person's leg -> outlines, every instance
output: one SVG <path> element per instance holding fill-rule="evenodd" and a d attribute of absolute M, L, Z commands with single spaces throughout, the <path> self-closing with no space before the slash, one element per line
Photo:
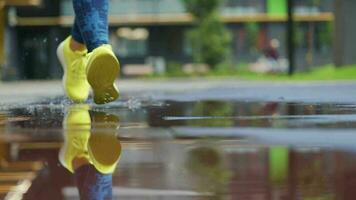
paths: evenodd
<path fill-rule="evenodd" d="M 108 25 L 108 0 L 73 0 L 73 5 L 76 17 L 76 21 L 82 37 L 86 46 L 87 46 L 89 54 L 88 53 L 87 75 L 87 79 L 93 90 L 94 103 L 103 104 L 111 102 L 115 100 L 119 97 L 119 92 L 115 85 L 115 80 L 119 73 L 119 62 L 109 44 Z"/>
<path fill-rule="evenodd" d="M 63 80 L 64 91 L 69 98 L 75 102 L 84 102 L 88 98 L 89 94 L 90 87 L 87 81 L 86 76 L 86 65 L 87 57 L 86 59 L 87 50 L 81 33 L 76 18 L 71 32 L 71 36 L 67 37 L 59 46 L 57 49 L 57 55 L 60 62 L 64 71 Z"/>
<path fill-rule="evenodd" d="M 109 41 L 108 36 L 108 0 L 73 0 L 73 6 L 75 13 L 76 21 L 75 19 L 75 24 L 72 35 L 76 41 L 81 43 L 85 43 L 87 47 L 89 52 L 100 46 L 104 44 L 108 44 Z M 81 38 L 80 36 L 76 33 L 81 33 Z"/>
<path fill-rule="evenodd" d="M 109 200 L 113 199 L 112 192 L 112 174 L 103 174 L 96 170 L 94 166 L 90 164 L 85 164 L 87 165 L 83 165 L 76 169 L 74 173 L 76 185 L 77 185 L 80 197 L 81 200 Z"/>
<path fill-rule="evenodd" d="M 74 24 L 72 28 L 71 35 L 72 37 L 70 41 L 70 46 L 71 50 L 76 51 L 82 51 L 86 49 L 85 43 L 79 28 L 78 23 L 76 18 L 74 21 Z"/>

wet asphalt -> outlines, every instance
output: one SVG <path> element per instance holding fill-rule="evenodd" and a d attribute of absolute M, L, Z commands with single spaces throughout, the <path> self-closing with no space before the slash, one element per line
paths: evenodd
<path fill-rule="evenodd" d="M 12 84 L 0 86 L 9 91 L 5 94 L 0 92 L 0 99 L 5 99 L 0 106 L 0 158 L 6 163 L 39 162 L 42 166 L 35 170 L 34 177 L 27 179 L 32 183 L 25 192 L 18 192 L 26 199 L 79 199 L 83 190 L 78 186 L 75 173 L 70 173 L 58 159 L 60 150 L 75 143 L 68 139 L 71 135 L 88 136 L 87 143 L 92 152 L 101 152 L 104 161 L 116 155 L 120 156 L 118 163 L 113 164 L 115 170 L 110 173 L 112 177 L 112 199 L 247 199 L 354 199 L 356 179 L 356 96 L 354 92 L 356 86 L 354 82 L 271 83 L 228 80 L 205 80 L 146 81 L 127 81 L 122 84 L 122 98 L 110 104 L 99 106 L 94 104 L 90 99 L 84 104 L 73 104 L 63 96 L 57 82 L 24 84 L 23 87 L 39 89 L 31 93 L 30 89 L 24 94 L 10 87 L 19 88 Z M 10 165 L 0 164 L 0 173 L 20 171 Z M 73 115 L 89 116 L 87 121 L 73 117 Z M 12 196 L 0 190 L 0 195 L 7 198 Z M 0 180 L 0 184 L 9 184 L 15 181 Z M 52 86 L 53 90 L 47 94 L 45 89 Z M 121 145 L 120 151 L 111 145 Z"/>

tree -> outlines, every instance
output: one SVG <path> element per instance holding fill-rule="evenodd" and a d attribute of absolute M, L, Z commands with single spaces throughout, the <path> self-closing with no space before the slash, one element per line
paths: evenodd
<path fill-rule="evenodd" d="M 196 62 L 201 62 L 205 63 L 214 68 L 220 63 L 224 61 L 228 56 L 230 52 L 231 35 L 222 22 L 221 22 L 219 14 L 219 9 L 221 4 L 221 0 L 183 0 L 185 6 L 187 11 L 193 15 L 195 20 L 194 27 L 188 34 L 189 40 L 192 46 L 193 53 L 193 57 Z"/>
<path fill-rule="evenodd" d="M 185 6 L 187 11 L 189 12 L 197 18 L 197 20 L 201 20 L 215 12 L 217 12 L 219 7 L 220 3 L 221 0 L 183 0 Z"/>

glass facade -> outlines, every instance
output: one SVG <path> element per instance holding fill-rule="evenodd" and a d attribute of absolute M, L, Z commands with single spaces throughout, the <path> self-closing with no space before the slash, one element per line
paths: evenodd
<path fill-rule="evenodd" d="M 255 14 L 264 13 L 266 9 L 265 2 L 264 0 L 225 0 L 224 5 L 222 9 L 222 13 L 225 15 L 244 15 Z"/>
<path fill-rule="evenodd" d="M 180 0 L 115 0 L 110 2 L 110 15 L 125 15 L 146 14 L 165 14 L 184 13 L 185 11 L 184 7 Z M 61 7 L 61 12 L 63 16 L 73 15 L 72 0 L 63 0 Z"/>
<path fill-rule="evenodd" d="M 110 2 L 110 14 L 115 15 L 156 14 L 171 14 L 184 13 L 186 12 L 181 0 L 114 0 Z M 221 9 L 224 15 L 242 15 L 267 13 L 270 14 L 286 14 L 286 0 L 225 0 Z M 332 11 L 333 4 L 333 0 L 299 0 L 295 2 L 295 12 L 302 14 L 311 13 L 328 12 Z M 65 16 L 73 15 L 72 0 L 62 0 L 61 7 L 61 14 Z"/>
<path fill-rule="evenodd" d="M 116 54 L 120 55 L 120 58 L 145 56 L 147 53 L 147 46 L 149 34 L 148 30 L 145 28 L 134 28 L 122 27 L 124 28 L 119 28 L 115 31 L 112 31 L 110 39 L 114 50 Z"/>
<path fill-rule="evenodd" d="M 311 14 L 327 12 L 332 12 L 333 10 L 333 4 L 334 0 L 296 0 L 298 1 L 294 1 L 294 12 L 297 14 Z M 267 13 L 271 15 L 281 15 L 286 14 L 287 10 L 286 8 L 287 0 L 267 0 Z"/>
<path fill-rule="evenodd" d="M 333 11 L 333 0 L 297 0 L 299 1 L 295 1 L 295 12 L 300 14 L 315 13 L 325 12 L 329 12 Z"/>
<path fill-rule="evenodd" d="M 4 24 L 5 19 L 5 15 L 1 7 L 0 8 L 0 68 L 5 62 L 5 53 L 4 49 L 5 45 L 4 37 L 5 33 L 5 22 Z"/>

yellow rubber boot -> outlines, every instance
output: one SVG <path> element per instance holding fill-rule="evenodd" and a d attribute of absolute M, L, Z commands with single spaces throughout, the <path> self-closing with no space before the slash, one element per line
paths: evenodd
<path fill-rule="evenodd" d="M 93 90 L 94 102 L 97 104 L 105 104 L 116 100 L 119 96 L 119 91 L 115 85 L 115 81 L 119 73 L 120 65 L 118 60 L 112 50 L 111 45 L 103 45 L 93 50 L 89 55 L 88 53 L 87 75 L 87 79 Z"/>
<path fill-rule="evenodd" d="M 75 51 L 75 52 L 70 49 L 70 43 L 71 37 L 69 37 L 61 43 L 57 49 L 57 55 L 60 62 L 64 70 L 63 83 L 64 90 L 67 96 L 73 101 L 78 103 L 86 101 L 89 95 L 90 87 L 87 81 L 86 73 L 87 59 L 86 55 L 88 50 L 80 51 Z"/>
<path fill-rule="evenodd" d="M 90 161 L 96 169 L 100 172 L 104 174 L 112 174 L 116 168 L 120 158 L 121 152 L 121 145 L 119 140 L 116 135 L 116 131 L 119 126 L 119 119 L 117 116 L 104 113 L 100 112 L 93 112 L 93 130 L 90 138 L 88 144 L 88 150 Z"/>
<path fill-rule="evenodd" d="M 66 114 L 65 118 L 63 122 L 63 126 L 64 132 L 63 131 L 64 139 L 64 143 L 60 151 L 59 156 L 59 160 L 62 165 L 71 172 L 74 173 L 72 162 L 74 158 L 78 158 L 83 157 L 87 158 L 89 161 L 88 148 L 88 143 L 90 136 L 91 123 L 91 119 L 88 111 L 90 106 L 86 105 L 81 105 L 79 106 L 70 107 L 68 112 Z"/>

